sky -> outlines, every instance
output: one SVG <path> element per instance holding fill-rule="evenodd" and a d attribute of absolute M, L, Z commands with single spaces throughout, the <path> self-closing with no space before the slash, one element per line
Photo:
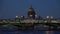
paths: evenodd
<path fill-rule="evenodd" d="M 0 18 L 13 18 L 17 15 L 18 16 L 23 16 L 27 17 L 27 14 L 30 6 L 31 4 L 34 9 L 37 15 L 38 15 L 44 18 L 47 16 L 52 16 L 56 18 L 60 18 L 60 0 L 0 0 Z"/>

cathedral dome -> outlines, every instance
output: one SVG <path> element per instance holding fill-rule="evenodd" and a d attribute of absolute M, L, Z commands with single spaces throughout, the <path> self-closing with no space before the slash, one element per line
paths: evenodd
<path fill-rule="evenodd" d="M 35 12 L 33 8 L 32 7 L 31 5 L 28 12 L 28 18 L 36 18 L 35 17 Z M 32 14 L 32 17 L 31 16 Z"/>

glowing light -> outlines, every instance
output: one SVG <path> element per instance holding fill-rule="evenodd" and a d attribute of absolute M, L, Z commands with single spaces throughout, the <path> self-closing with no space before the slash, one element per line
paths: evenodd
<path fill-rule="evenodd" d="M 15 17 L 18 18 L 18 16 Z"/>
<path fill-rule="evenodd" d="M 49 17 L 52 19 L 53 19 L 53 16 Z"/>
<path fill-rule="evenodd" d="M 32 17 L 32 15 L 29 16 Z"/>
<path fill-rule="evenodd" d="M 49 18 L 49 16 L 45 17 L 48 18 Z"/>
<path fill-rule="evenodd" d="M 21 17 L 23 17 L 22 15 Z"/>

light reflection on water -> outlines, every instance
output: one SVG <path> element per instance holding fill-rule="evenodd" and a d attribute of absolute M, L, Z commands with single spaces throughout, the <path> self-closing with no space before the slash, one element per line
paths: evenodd
<path fill-rule="evenodd" d="M 0 34 L 46 34 L 46 31 L 35 31 L 36 30 L 37 30 L 41 29 L 42 30 L 42 29 L 45 30 L 44 28 L 39 28 L 33 29 L 35 30 L 33 31 L 28 31 L 30 30 L 22 31 L 17 31 L 18 29 L 18 27 L 0 27 Z M 54 31 L 54 34 L 60 34 L 60 31 Z M 4 30 L 5 30 L 5 31 L 4 32 Z"/>

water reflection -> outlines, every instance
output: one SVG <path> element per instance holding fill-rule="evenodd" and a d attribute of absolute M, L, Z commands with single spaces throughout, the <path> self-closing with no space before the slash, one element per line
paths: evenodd
<path fill-rule="evenodd" d="M 11 27 L 0 27 L 0 34 L 49 34 L 47 32 L 49 31 L 36 31 L 39 30 L 45 30 L 47 28 L 36 28 L 32 31 L 26 30 L 22 31 L 18 31 L 18 27 L 12 26 L 13 27 L 9 26 Z M 60 34 L 60 31 L 53 31 L 53 34 Z"/>

